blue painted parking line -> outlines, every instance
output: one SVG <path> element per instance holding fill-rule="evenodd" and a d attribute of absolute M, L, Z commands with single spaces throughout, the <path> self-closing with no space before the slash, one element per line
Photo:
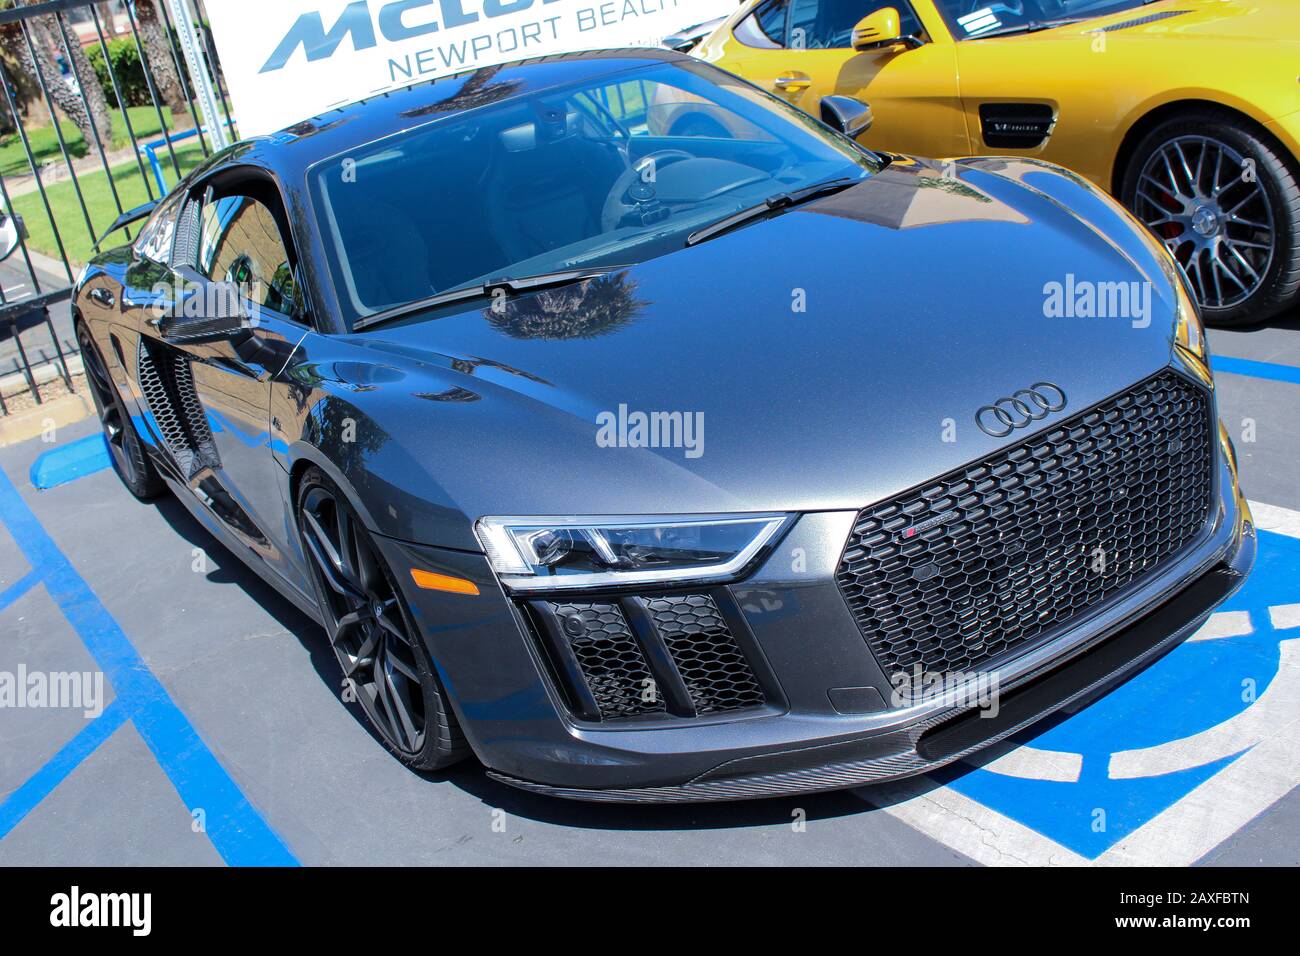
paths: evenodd
<path fill-rule="evenodd" d="M 0 804 L 0 841 L 4 838 L 70 774 L 127 720 L 127 710 L 115 700 L 32 776 Z"/>
<path fill-rule="evenodd" d="M 1211 363 L 1214 372 L 1240 375 L 1300 385 L 1300 367 L 1249 360 L 1225 356 L 1212 356 Z"/>
<path fill-rule="evenodd" d="M 235 784 L 80 574 L 49 536 L 6 475 L 0 469 L 0 520 L 45 584 L 49 596 L 57 604 L 111 684 L 124 719 L 130 719 L 191 813 L 202 808 L 206 821 L 206 834 L 222 858 L 230 865 L 296 865 L 297 860 Z M 107 734 L 87 737 L 82 748 L 64 749 L 46 780 L 69 773 Z M 19 794 L 40 792 L 40 770 L 33 791 L 20 789 L 3 804 L 8 813 L 29 812 Z"/>
<path fill-rule="evenodd" d="M 39 571 L 33 570 L 0 593 L 0 611 L 4 610 L 18 600 L 40 582 L 42 576 Z"/>
<path fill-rule="evenodd" d="M 33 486 L 39 490 L 49 489 L 108 468 L 111 464 L 108 449 L 103 435 L 97 433 L 43 453 L 33 463 L 30 470 L 30 478 Z"/>

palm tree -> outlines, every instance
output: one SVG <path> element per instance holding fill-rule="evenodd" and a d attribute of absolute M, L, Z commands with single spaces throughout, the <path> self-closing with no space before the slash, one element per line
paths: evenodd
<path fill-rule="evenodd" d="M 127 0 L 132 4 L 141 44 L 159 94 L 165 104 L 170 108 L 175 122 L 183 122 L 188 105 L 177 68 L 170 36 L 160 16 L 154 0 Z"/>
<path fill-rule="evenodd" d="M 50 99 L 78 128 L 87 144 L 93 143 L 96 135 L 107 146 L 111 139 L 112 129 L 108 104 L 96 75 L 72 29 L 59 13 L 34 16 L 21 23 L 0 24 L 0 50 L 35 82 L 38 75 L 42 78 Z M 55 55 L 69 55 L 75 83 L 65 82 Z M 2 6 L 8 8 L 32 5 L 36 0 L 3 0 Z M 63 41 L 64 32 L 68 39 L 66 51 Z"/>

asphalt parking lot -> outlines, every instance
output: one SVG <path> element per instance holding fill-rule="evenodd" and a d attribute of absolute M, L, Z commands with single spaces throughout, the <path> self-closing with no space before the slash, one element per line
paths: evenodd
<path fill-rule="evenodd" d="M 75 708 L 0 708 L 0 864 L 770 864 L 1300 864 L 1300 439 L 1300 313 L 1259 330 L 1212 334 L 1223 418 L 1237 443 L 1244 481 L 1261 527 L 1260 563 L 1248 584 L 1196 637 L 1104 699 L 1047 727 L 1039 726 L 980 761 L 902 786 L 802 798 L 697 807 L 610 807 L 561 802 L 520 793 L 493 782 L 472 762 L 440 775 L 411 774 L 386 755 L 357 712 L 339 701 L 340 674 L 322 633 L 206 534 L 174 499 L 147 506 L 131 499 L 109 469 L 93 420 L 60 429 L 54 442 L 33 441 L 0 450 L 0 672 L 102 672 L 104 711 L 91 719 Z"/>

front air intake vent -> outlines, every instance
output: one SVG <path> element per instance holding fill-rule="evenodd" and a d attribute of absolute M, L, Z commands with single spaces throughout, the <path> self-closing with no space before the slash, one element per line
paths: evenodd
<path fill-rule="evenodd" d="M 546 602 L 545 611 L 554 616 L 561 638 L 576 662 L 578 669 L 602 719 L 613 719 L 665 712 L 665 705 L 644 653 L 630 631 L 627 620 L 617 604 L 605 603 L 580 604 Z"/>
<path fill-rule="evenodd" d="M 644 602 L 657 631 L 666 644 L 698 713 L 704 714 L 728 711 L 763 703 L 763 694 L 745 658 L 712 599 L 705 595 L 688 595 L 683 597 L 649 599 Z"/>
<path fill-rule="evenodd" d="M 525 607 L 541 641 L 552 670 L 574 713 L 588 720 L 613 721 L 634 718 L 690 718 L 721 714 L 763 706 L 768 698 L 747 655 L 714 597 L 706 593 L 672 596 L 626 596 L 599 602 L 532 601 Z"/>

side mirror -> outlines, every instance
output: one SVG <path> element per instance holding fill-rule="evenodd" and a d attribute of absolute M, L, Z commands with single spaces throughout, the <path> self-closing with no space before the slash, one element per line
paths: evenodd
<path fill-rule="evenodd" d="M 861 20 L 854 29 L 852 36 L 852 46 L 855 51 L 862 52 L 902 42 L 900 13 L 896 7 L 885 7 L 875 11 Z"/>
<path fill-rule="evenodd" d="M 252 316 L 238 285 L 232 282 L 213 282 L 207 280 L 194 270 L 182 268 L 177 270 L 186 287 L 186 292 L 171 308 L 170 313 L 157 321 L 159 332 L 165 341 L 177 344 L 195 344 L 236 339 L 253 328 Z"/>
<path fill-rule="evenodd" d="M 28 236 L 24 221 L 20 215 L 0 211 L 0 262 L 4 261 L 11 256 Z"/>
<path fill-rule="evenodd" d="M 873 121 L 873 113 L 869 105 L 853 97 L 834 95 L 824 97 L 821 102 L 822 120 L 828 125 L 855 140 L 871 128 Z"/>

